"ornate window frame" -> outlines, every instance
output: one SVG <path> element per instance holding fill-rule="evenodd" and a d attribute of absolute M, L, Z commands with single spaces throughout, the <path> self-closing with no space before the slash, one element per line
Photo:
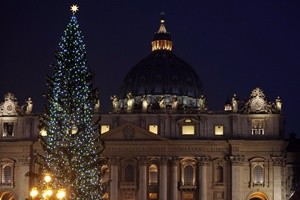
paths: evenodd
<path fill-rule="evenodd" d="M 195 119 L 191 117 L 188 117 L 181 119 L 177 121 L 178 126 L 180 135 L 181 136 L 185 137 L 194 136 L 198 134 L 198 128 L 199 130 L 198 123 L 199 125 L 198 120 Z M 192 132 L 193 133 L 186 134 L 185 131 L 186 130 L 188 129 L 193 129 Z"/>
<path fill-rule="evenodd" d="M 180 167 L 181 171 L 180 182 L 180 189 L 196 189 L 196 182 L 197 184 L 196 175 L 196 169 L 197 169 L 196 165 L 197 161 L 195 159 L 191 158 L 185 158 L 180 161 Z M 192 169 L 192 183 L 190 184 L 186 184 L 185 181 L 185 168 L 187 167 L 191 167 Z"/>
<path fill-rule="evenodd" d="M 225 163 L 223 159 L 217 158 L 212 161 L 212 171 L 213 169 L 212 177 L 212 181 L 214 186 L 224 186 L 226 181 L 225 180 Z"/>
<path fill-rule="evenodd" d="M 15 161 L 11 159 L 7 158 L 5 158 L 0 160 L 0 169 L 1 167 L 0 174 L 0 188 L 13 188 L 14 186 L 14 177 Z M 4 180 L 5 176 L 4 171 L 8 166 L 10 170 L 10 174 L 9 175 L 10 177 L 8 181 Z"/>
<path fill-rule="evenodd" d="M 1 125 L 1 130 L 2 128 L 1 134 L 1 138 L 6 138 L 10 139 L 16 137 L 17 120 L 15 117 L 3 117 Z M 9 136 L 8 133 L 6 131 L 5 125 L 6 126 L 8 126 L 8 124 L 12 124 L 13 128 L 12 126 L 12 132 Z"/>
<path fill-rule="evenodd" d="M 159 181 L 159 168 L 157 164 L 151 163 L 148 168 L 148 185 L 158 185 Z"/>
<path fill-rule="evenodd" d="M 268 167 L 266 159 L 259 157 L 255 157 L 257 158 L 251 158 L 253 159 L 249 160 L 250 162 L 250 177 L 249 186 L 252 187 L 264 187 L 267 185 L 268 181 Z M 263 174 L 259 176 L 261 176 L 262 177 L 257 177 L 256 178 L 257 174 L 255 174 L 257 168 L 261 168 Z M 259 180 L 260 179 L 262 180 Z"/>
<path fill-rule="evenodd" d="M 261 136 L 265 135 L 265 130 L 266 124 L 265 119 L 261 118 L 253 118 L 255 119 L 251 119 L 251 133 L 252 135 Z"/>

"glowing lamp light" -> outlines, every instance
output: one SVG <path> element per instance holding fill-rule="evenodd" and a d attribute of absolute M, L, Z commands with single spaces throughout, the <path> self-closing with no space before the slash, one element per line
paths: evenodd
<path fill-rule="evenodd" d="M 78 129 L 76 125 L 72 125 L 71 132 L 72 134 L 76 134 L 78 131 Z"/>
<path fill-rule="evenodd" d="M 52 179 L 50 175 L 45 175 L 44 180 L 46 183 L 49 183 Z"/>
<path fill-rule="evenodd" d="M 66 195 L 66 193 L 64 189 L 59 189 L 61 190 L 58 190 L 56 197 L 59 199 L 63 199 Z"/>
<path fill-rule="evenodd" d="M 33 198 L 37 196 L 39 192 L 38 191 L 36 187 L 32 188 L 32 190 L 30 192 L 30 196 Z"/>
<path fill-rule="evenodd" d="M 40 131 L 40 135 L 43 136 L 47 136 L 47 132 L 45 128 L 42 128 Z"/>
<path fill-rule="evenodd" d="M 44 199 L 45 198 L 49 197 L 53 195 L 53 191 L 50 189 L 47 189 L 46 191 L 45 189 L 42 195 Z"/>

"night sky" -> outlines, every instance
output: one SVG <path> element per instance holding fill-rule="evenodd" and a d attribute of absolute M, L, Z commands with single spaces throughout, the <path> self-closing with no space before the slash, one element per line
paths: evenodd
<path fill-rule="evenodd" d="M 0 65 L 1 69 L 0 88 L 0 101 L 4 102 L 4 95 L 10 91 L 16 95 L 20 105 L 25 104 L 25 100 L 30 96 L 33 100 L 35 113 L 40 113 L 43 107 L 44 99 L 42 95 L 46 88 L 46 75 L 52 72 L 50 66 L 64 30 L 71 17 L 70 5 L 79 4 L 79 13 L 76 14 L 87 46 L 88 63 L 95 75 L 94 84 L 100 91 L 102 109 L 106 112 L 112 111 L 110 96 L 117 93 L 123 79 L 130 68 L 150 53 L 153 34 L 158 30 L 161 10 L 165 12 L 167 30 L 172 34 L 173 48 L 176 55 L 186 61 L 195 69 L 203 83 L 205 93 L 208 103 L 209 110 L 222 110 L 226 100 L 236 93 L 240 100 L 248 98 L 251 92 L 256 86 L 263 89 L 268 99 L 273 102 L 278 95 L 283 100 L 283 112 L 286 118 L 286 134 L 294 131 L 300 137 L 300 126 L 298 122 L 300 111 L 300 91 L 299 86 L 300 58 L 300 0 L 211 1 L 182 1 L 178 0 L 168 1 L 159 0 L 143 1 L 109 1 L 91 0 L 79 1 L 45 0 L 28 0 L 24 1 L 10 0 L 1 0 L 0 9 Z"/>

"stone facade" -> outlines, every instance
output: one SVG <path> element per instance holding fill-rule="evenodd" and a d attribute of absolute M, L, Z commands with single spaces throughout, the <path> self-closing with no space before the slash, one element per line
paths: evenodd
<path fill-rule="evenodd" d="M 167 199 L 184 200 L 238 200 L 243 199 L 248 200 L 257 198 L 263 200 L 267 199 L 282 200 L 288 199 L 293 190 L 293 182 L 296 176 L 297 153 L 295 149 L 290 152 L 285 151 L 289 141 L 283 139 L 283 118 L 282 114 L 257 113 L 253 114 L 245 113 L 176 113 L 167 111 L 162 113 L 117 113 L 101 114 L 100 134 L 107 145 L 103 155 L 110 161 L 100 170 L 106 170 L 103 178 L 111 181 L 106 196 L 111 200 Z M 0 159 L 1 173 L 0 194 L 2 199 L 24 199 L 29 198 L 29 190 L 36 183 L 36 176 L 39 171 L 37 152 L 42 153 L 38 140 L 38 116 L 30 114 L 17 114 L 0 116 L 1 131 Z M 263 134 L 254 134 L 253 125 L 257 120 L 264 121 Z M 7 123 L 12 123 L 13 129 L 7 129 Z M 221 133 L 219 127 L 223 127 Z"/>

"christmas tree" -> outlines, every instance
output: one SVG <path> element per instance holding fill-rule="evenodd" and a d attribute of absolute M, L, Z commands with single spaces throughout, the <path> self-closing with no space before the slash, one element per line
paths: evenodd
<path fill-rule="evenodd" d="M 101 182 L 101 172 L 100 168 L 104 165 L 104 159 L 100 156 L 105 147 L 103 141 L 99 138 L 98 121 L 93 120 L 93 111 L 95 104 L 95 91 L 92 83 L 93 75 L 87 65 L 86 50 L 81 31 L 75 14 L 79 7 L 74 5 L 71 9 L 73 13 L 71 19 L 64 32 L 64 36 L 62 37 L 52 66 L 54 71 L 52 76 L 47 78 L 47 87 L 45 109 L 40 119 L 40 129 L 42 145 L 45 151 L 45 171 L 53 176 L 54 179 L 52 187 L 57 188 L 65 188 L 69 199 L 87 200 L 96 199 L 102 199 L 106 184 Z"/>

